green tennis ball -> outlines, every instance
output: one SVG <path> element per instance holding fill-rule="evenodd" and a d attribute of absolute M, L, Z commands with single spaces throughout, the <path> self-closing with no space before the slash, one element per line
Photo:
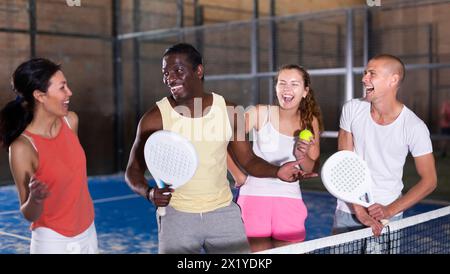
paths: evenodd
<path fill-rule="evenodd" d="M 314 136 L 310 130 L 306 129 L 302 130 L 299 134 L 299 138 L 302 140 L 308 141 L 309 142 L 313 137 Z"/>

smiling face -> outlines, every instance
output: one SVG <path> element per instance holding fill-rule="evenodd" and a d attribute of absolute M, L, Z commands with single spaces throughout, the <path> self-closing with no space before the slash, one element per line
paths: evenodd
<path fill-rule="evenodd" d="M 276 91 L 279 104 L 282 109 L 289 109 L 298 108 L 302 99 L 306 97 L 309 91 L 309 87 L 305 87 L 303 76 L 299 70 L 295 69 L 284 69 L 279 72 L 277 79 Z"/>
<path fill-rule="evenodd" d="M 365 99 L 370 102 L 384 96 L 387 92 L 387 88 L 386 84 L 389 76 L 387 71 L 384 65 L 384 60 L 372 60 L 367 64 L 367 68 L 365 69 L 362 81 L 365 92 Z"/>
<path fill-rule="evenodd" d="M 36 91 L 36 98 L 42 105 L 44 109 L 48 112 L 58 116 L 67 116 L 69 109 L 70 97 L 72 96 L 72 92 L 69 88 L 65 77 L 62 71 L 58 71 L 49 79 L 49 86 L 46 92 Z"/>
<path fill-rule="evenodd" d="M 184 54 L 177 53 L 175 54 L 169 54 L 164 56 L 162 64 L 163 83 L 168 86 L 172 95 L 174 100 L 178 102 L 193 98 L 197 95 L 201 95 L 202 89 L 203 65 L 198 65 L 196 69 L 188 60 L 187 56 Z"/>
<path fill-rule="evenodd" d="M 383 98 L 395 96 L 396 93 L 404 76 L 404 71 L 401 64 L 397 62 L 388 58 L 380 58 L 378 59 L 373 59 L 368 63 L 363 76 L 362 81 L 365 93 L 365 99 L 370 102 L 375 102 Z"/>

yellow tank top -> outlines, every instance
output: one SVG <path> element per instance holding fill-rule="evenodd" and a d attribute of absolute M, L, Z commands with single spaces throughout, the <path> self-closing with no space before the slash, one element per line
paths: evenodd
<path fill-rule="evenodd" d="M 232 135 L 232 129 L 227 112 L 225 100 L 222 96 L 213 93 L 213 102 L 210 109 L 205 110 L 205 114 L 198 118 L 190 118 L 190 115 L 183 116 L 178 113 L 184 113 L 189 110 L 181 106 L 177 108 L 177 112 L 171 105 L 167 98 L 158 101 L 157 105 L 161 113 L 163 124 L 163 129 L 175 132 L 189 139 L 193 144 L 197 152 L 199 159 L 199 165 L 196 172 L 191 180 L 181 187 L 177 188 L 172 194 L 170 205 L 176 209 L 184 212 L 199 213 L 211 211 L 229 205 L 232 199 L 232 195 L 227 177 L 227 165 L 226 160 L 228 143 Z M 200 97 L 194 104 L 198 110 L 202 112 L 201 101 Z"/>

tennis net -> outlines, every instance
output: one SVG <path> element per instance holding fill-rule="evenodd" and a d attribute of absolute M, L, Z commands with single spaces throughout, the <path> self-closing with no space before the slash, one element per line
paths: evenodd
<path fill-rule="evenodd" d="M 371 228 L 366 228 L 359 230 L 332 236 L 267 250 L 259 252 L 261 254 L 301 254 L 305 253 L 312 254 L 450 254 L 450 205 L 436 210 L 402 219 L 388 224 L 384 229 L 382 235 L 374 238 Z"/>

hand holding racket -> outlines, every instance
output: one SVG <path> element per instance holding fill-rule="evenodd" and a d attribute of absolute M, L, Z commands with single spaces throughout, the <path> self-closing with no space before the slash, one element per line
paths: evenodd
<path fill-rule="evenodd" d="M 291 162 L 287 162 L 280 166 L 277 172 L 277 178 L 278 178 L 283 181 L 288 182 L 296 182 L 301 179 L 306 178 L 314 177 L 314 173 L 308 173 L 299 168 L 299 161 L 289 161 Z"/>
<path fill-rule="evenodd" d="M 167 185 L 173 189 L 180 187 L 189 181 L 195 173 L 198 165 L 198 159 L 196 151 L 192 143 L 184 137 L 176 133 L 170 131 L 160 130 L 161 131 L 154 132 L 147 140 L 144 147 L 144 157 L 148 168 L 158 187 L 159 188 L 163 188 Z M 165 216 L 165 207 L 158 207 L 157 213 L 161 216 Z"/>
<path fill-rule="evenodd" d="M 333 196 L 346 202 L 360 205 L 366 207 L 366 208 L 374 204 L 372 194 L 370 189 L 372 182 L 370 171 L 365 161 L 355 153 L 351 151 L 347 151 L 343 150 L 333 154 L 332 156 L 327 159 L 322 168 L 321 173 L 321 178 L 326 188 Z M 386 220 L 381 220 L 381 224 L 385 225 L 389 222 Z"/>

